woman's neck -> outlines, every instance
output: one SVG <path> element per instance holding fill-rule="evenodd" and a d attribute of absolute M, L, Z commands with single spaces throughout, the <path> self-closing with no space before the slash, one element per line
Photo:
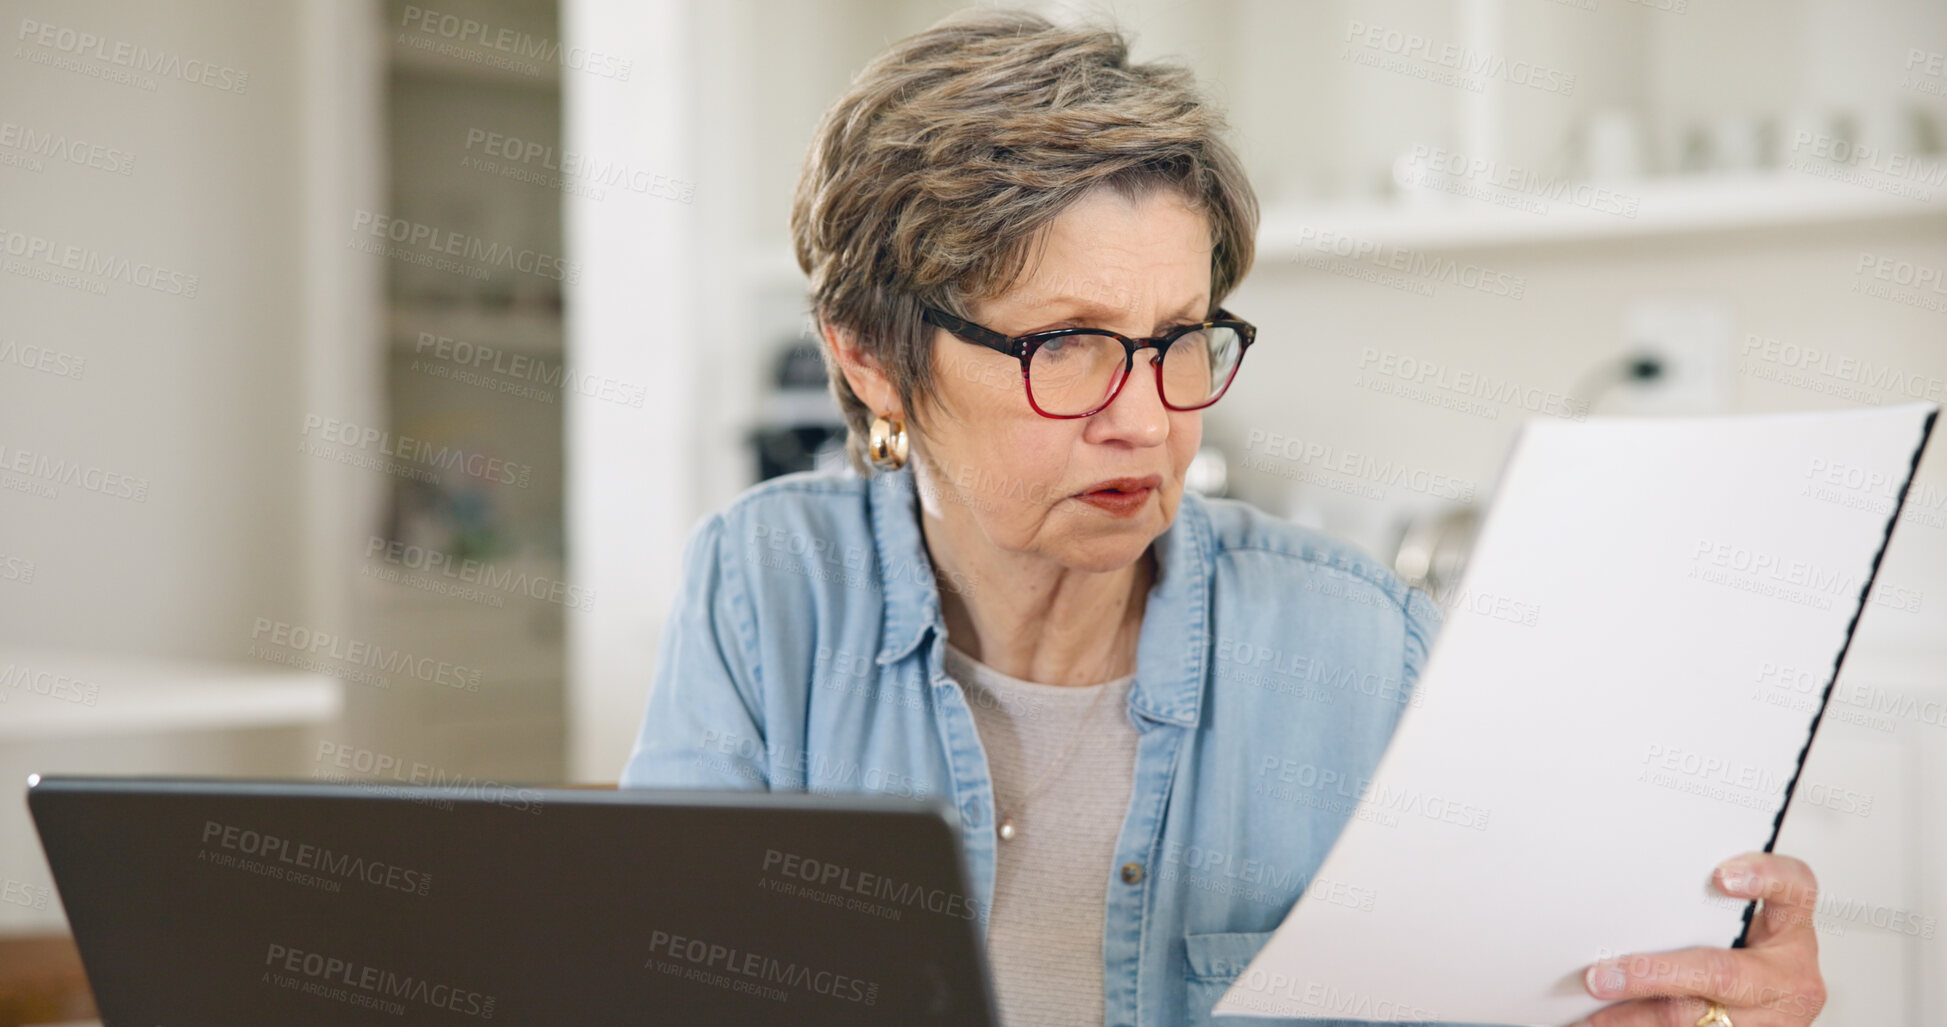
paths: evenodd
<path fill-rule="evenodd" d="M 1038 556 L 1001 550 L 977 535 L 973 525 L 950 524 L 946 519 L 922 512 L 922 533 L 940 583 L 942 614 L 955 647 L 1007 676 L 1040 683 L 1079 686 L 1097 684 L 1133 673 L 1145 601 L 1154 576 L 1153 547 L 1128 566 L 1103 572 L 1075 570 Z"/>

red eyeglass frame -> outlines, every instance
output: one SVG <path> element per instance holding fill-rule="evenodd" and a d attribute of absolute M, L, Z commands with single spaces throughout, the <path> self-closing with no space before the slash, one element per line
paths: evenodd
<path fill-rule="evenodd" d="M 1158 397 L 1169 410 L 1187 411 L 1205 409 L 1223 397 L 1234 380 L 1255 337 L 1256 327 L 1219 308 L 1214 319 L 1175 327 L 1161 336 L 1134 339 L 1106 329 L 1081 327 L 1055 329 L 1018 336 L 1008 336 L 930 306 L 922 309 L 923 320 L 966 342 L 984 346 L 1020 359 L 1023 384 L 1031 408 L 1039 415 L 1055 419 L 1072 419 L 1092 416 L 1111 404 L 1128 380 L 1136 351 L 1156 347 L 1159 356 L 1152 363 L 1156 373 Z M 1125 349 L 1125 366 L 1101 403 L 1084 413 L 1054 414 L 1042 409 L 1035 400 L 1029 370 L 1033 354 L 1046 342 L 1066 336 L 1087 334 L 1111 337 L 1119 341 Z M 1222 384 L 1207 401 L 1184 407 L 1170 403 L 1165 394 L 1161 368 L 1169 346 L 1186 334 L 1215 327 L 1226 327 L 1238 333 L 1241 343 L 1237 360 Z"/>

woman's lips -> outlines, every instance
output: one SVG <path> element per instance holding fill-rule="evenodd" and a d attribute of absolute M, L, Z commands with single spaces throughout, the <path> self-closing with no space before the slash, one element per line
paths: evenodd
<path fill-rule="evenodd" d="M 1161 484 L 1160 476 L 1152 475 L 1140 478 L 1120 478 L 1098 483 L 1088 490 L 1073 497 L 1115 517 L 1130 517 L 1146 506 Z"/>

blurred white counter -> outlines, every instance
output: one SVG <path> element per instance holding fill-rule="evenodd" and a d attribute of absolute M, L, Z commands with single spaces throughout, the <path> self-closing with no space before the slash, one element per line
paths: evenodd
<path fill-rule="evenodd" d="M 0 649 L 0 935 L 66 930 L 65 923 L 23 798 L 29 774 L 102 774 L 277 777 L 309 777 L 317 742 L 340 721 L 344 705 L 343 684 L 329 675 L 264 664 L 159 659 L 70 651 Z"/>

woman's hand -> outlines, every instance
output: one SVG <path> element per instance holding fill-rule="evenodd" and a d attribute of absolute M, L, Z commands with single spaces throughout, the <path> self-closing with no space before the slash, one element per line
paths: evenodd
<path fill-rule="evenodd" d="M 1584 983 L 1593 997 L 1619 1000 L 1583 1022 L 1590 1027 L 1693 1027 L 1705 1014 L 1712 999 L 1723 1004 L 1735 1027 L 1799 1027 L 1813 1021 L 1825 1003 L 1826 991 L 1819 969 L 1813 919 L 1818 885 L 1808 865 L 1791 857 L 1755 852 L 1733 858 L 1717 868 L 1713 879 L 1720 890 L 1734 898 L 1761 899 L 1743 949 L 1699 947 L 1659 953 L 1623 956 L 1590 965 Z"/>

